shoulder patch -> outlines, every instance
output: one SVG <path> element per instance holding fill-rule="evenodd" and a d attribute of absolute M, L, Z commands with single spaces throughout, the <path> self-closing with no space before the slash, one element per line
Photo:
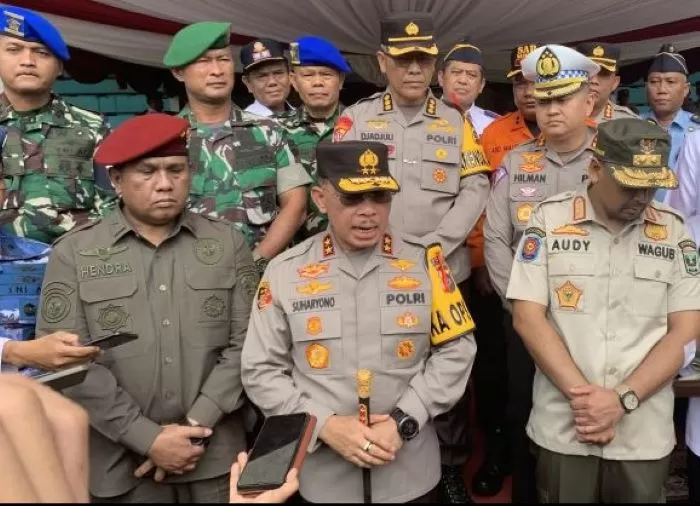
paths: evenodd
<path fill-rule="evenodd" d="M 75 227 L 54 240 L 51 246 L 54 246 L 65 239 L 85 230 L 92 228 L 98 224 L 102 221 L 102 217 L 100 217 Z"/>

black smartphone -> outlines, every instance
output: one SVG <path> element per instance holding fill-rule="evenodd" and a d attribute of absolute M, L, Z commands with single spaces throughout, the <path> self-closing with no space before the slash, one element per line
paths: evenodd
<path fill-rule="evenodd" d="M 248 462 L 240 476 L 237 485 L 239 493 L 246 495 L 251 495 L 277 488 L 284 484 L 287 474 L 293 467 L 300 469 L 307 451 L 316 421 L 315 417 L 306 413 L 295 413 L 295 414 L 271 416 L 266 419 L 248 457 Z"/>
<path fill-rule="evenodd" d="M 104 351 L 127 343 L 137 339 L 138 335 L 133 333 L 125 332 L 117 333 L 99 337 L 80 344 L 84 346 L 97 346 Z"/>
<path fill-rule="evenodd" d="M 31 376 L 29 377 L 56 390 L 62 390 L 76 385 L 82 382 L 87 374 L 88 366 L 84 364 L 53 372 L 45 372 Z"/>

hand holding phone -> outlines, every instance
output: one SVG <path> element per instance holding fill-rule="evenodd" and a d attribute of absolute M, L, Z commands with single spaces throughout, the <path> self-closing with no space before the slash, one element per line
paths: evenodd
<path fill-rule="evenodd" d="M 138 339 L 138 335 L 133 333 L 125 332 L 121 332 L 99 337 L 92 340 L 82 343 L 82 346 L 97 346 L 103 351 L 125 344 Z"/>
<path fill-rule="evenodd" d="M 270 416 L 265 421 L 249 455 L 248 461 L 239 478 L 236 487 L 239 494 L 244 496 L 255 495 L 282 487 L 286 481 L 288 472 L 293 468 L 300 470 L 309 445 L 316 422 L 316 418 L 312 415 L 304 413 Z"/>
<path fill-rule="evenodd" d="M 252 495 L 250 494 L 242 495 L 237 488 L 238 481 L 241 473 L 245 468 L 248 462 L 248 454 L 245 452 L 240 452 L 237 457 L 237 461 L 232 464 L 230 476 L 230 494 L 229 503 L 257 503 L 276 504 L 285 502 L 298 491 L 299 487 L 298 474 L 298 469 L 292 468 L 288 473 L 284 484 L 277 488 L 263 492 L 258 495 Z"/>

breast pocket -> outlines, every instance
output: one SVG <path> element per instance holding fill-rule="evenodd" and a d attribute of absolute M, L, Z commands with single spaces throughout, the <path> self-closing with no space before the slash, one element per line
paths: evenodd
<path fill-rule="evenodd" d="M 91 338 L 99 337 L 118 332 L 135 332 L 133 312 L 143 309 L 135 307 L 134 295 L 137 290 L 138 284 L 135 276 L 123 276 L 119 277 L 98 279 L 81 282 L 79 286 L 79 296 L 83 304 L 84 311 Z M 112 349 L 105 352 L 105 359 L 126 358 L 141 354 L 147 347 L 149 343 L 149 337 L 140 335 L 138 339 Z"/>
<path fill-rule="evenodd" d="M 186 266 L 186 274 L 187 292 L 182 302 L 188 322 L 184 323 L 183 328 L 190 326 L 198 330 L 194 332 L 185 332 L 188 342 L 195 347 L 222 347 L 228 345 L 231 314 L 232 292 L 236 282 L 236 271 L 232 268 L 218 268 L 195 266 Z"/>
<path fill-rule="evenodd" d="M 630 294 L 633 313 L 640 316 L 655 317 L 665 317 L 668 312 L 667 298 L 669 285 L 672 277 L 673 262 L 643 258 L 634 260 L 634 286 Z"/>
<path fill-rule="evenodd" d="M 381 330 L 382 366 L 388 369 L 404 369 L 414 367 L 422 361 L 429 351 L 430 331 L 430 312 L 427 306 L 417 306 L 412 307 L 392 308 L 383 308 L 381 314 Z"/>
<path fill-rule="evenodd" d="M 342 371 L 343 357 L 341 316 L 340 310 L 332 310 L 289 315 L 289 320 L 293 343 L 293 355 L 296 366 L 306 374 L 338 374 Z"/>
<path fill-rule="evenodd" d="M 594 310 L 592 300 L 594 288 L 595 266 L 591 258 L 584 255 L 555 255 L 548 256 L 548 268 L 550 288 L 550 309 L 553 313 L 558 312 L 573 314 L 591 314 Z"/>
<path fill-rule="evenodd" d="M 431 144 L 423 144 L 422 149 L 421 178 L 421 188 L 430 191 L 435 191 L 452 195 L 456 195 L 459 191 L 460 177 L 460 153 L 458 148 L 453 146 L 443 146 Z"/>

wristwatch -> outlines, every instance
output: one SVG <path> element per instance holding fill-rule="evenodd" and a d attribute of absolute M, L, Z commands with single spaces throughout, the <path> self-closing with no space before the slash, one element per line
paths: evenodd
<path fill-rule="evenodd" d="M 617 387 L 616 386 L 615 390 L 619 397 L 622 407 L 627 415 L 639 407 L 639 399 L 635 392 L 631 388 L 626 385 L 621 385 Z"/>
<path fill-rule="evenodd" d="M 414 438 L 419 433 L 419 425 L 417 420 L 403 411 L 399 408 L 395 408 L 390 415 L 397 423 L 398 431 L 403 441 L 408 441 Z"/>

